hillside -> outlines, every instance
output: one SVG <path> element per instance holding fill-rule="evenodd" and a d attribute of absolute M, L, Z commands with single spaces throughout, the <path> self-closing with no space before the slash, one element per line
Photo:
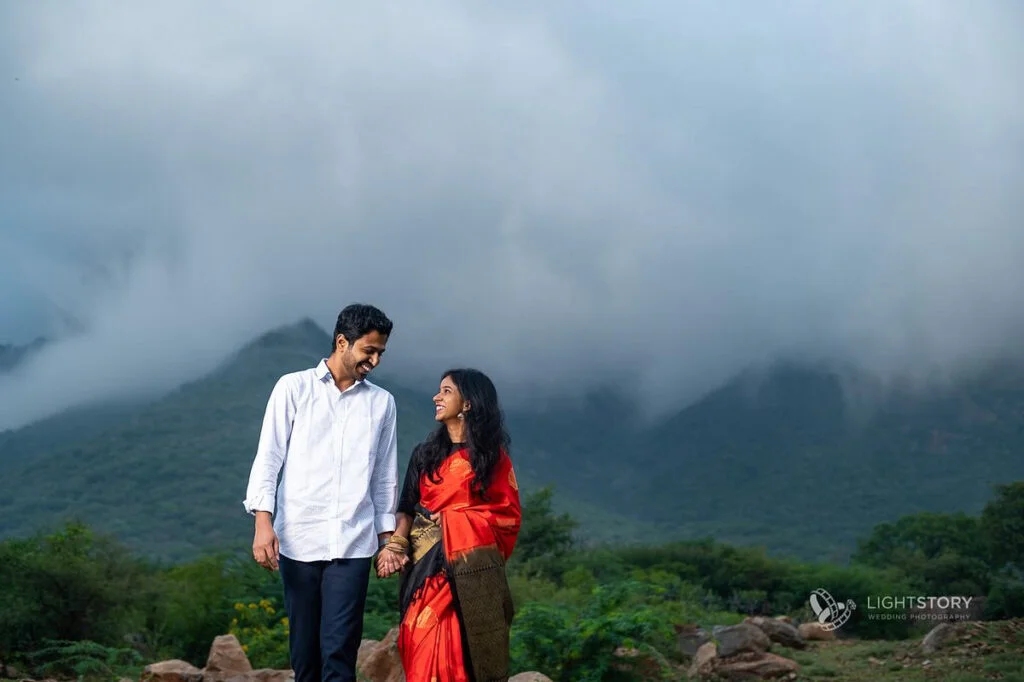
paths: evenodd
<path fill-rule="evenodd" d="M 13 485 L 0 501 L 0 535 L 20 535 L 68 516 L 80 518 L 119 535 L 132 545 L 171 560 L 193 555 L 200 549 L 230 547 L 249 541 L 251 522 L 240 506 L 266 403 L 275 381 L 283 373 L 312 365 L 330 344 L 330 336 L 309 322 L 266 334 L 245 347 L 213 374 L 181 387 L 161 399 L 106 420 L 79 439 L 62 438 L 49 427 L 66 423 L 64 414 L 0 438 L 0 470 Z M 403 449 L 419 437 L 430 423 L 415 412 L 419 398 L 395 392 L 401 406 L 399 439 Z M 37 447 L 47 435 L 64 443 L 50 448 Z"/>
<path fill-rule="evenodd" d="M 639 429 L 628 405 L 610 393 L 596 393 L 579 408 L 543 414 L 512 412 L 509 416 L 515 460 L 525 490 L 550 482 L 556 486 L 558 508 L 580 519 L 583 542 L 631 542 L 712 536 L 721 541 L 767 546 L 771 551 L 807 558 L 842 559 L 876 523 L 921 510 L 976 512 L 990 496 L 992 484 L 1024 478 L 1024 372 L 1004 370 L 925 399 L 904 395 L 888 395 L 869 416 L 853 419 L 837 376 L 825 370 L 781 365 L 753 382 L 740 378 L 660 423 Z M 314 364 L 330 345 L 329 334 L 308 321 L 269 332 L 246 346 L 214 372 L 148 404 L 91 406 L 0 435 L 0 469 L 6 494 L 0 498 L 0 536 L 23 535 L 73 516 L 115 533 L 136 547 L 168 560 L 189 557 L 201 550 L 248 544 L 252 526 L 240 506 L 267 396 L 279 375 Z M 434 426 L 430 402 L 433 386 L 412 390 L 384 374 L 373 379 L 394 393 L 399 407 L 399 451 L 402 468 L 411 448 Z"/>
<path fill-rule="evenodd" d="M 202 550 L 233 547 L 251 542 L 251 520 L 245 515 L 241 504 L 267 398 L 279 375 L 314 365 L 330 346 L 330 336 L 309 320 L 270 332 L 247 345 L 212 374 L 183 386 L 157 401 L 142 405 L 102 405 L 75 409 L 14 431 L 0 433 L 0 466 L 6 494 L 0 498 L 0 537 L 27 535 L 43 526 L 51 527 L 66 518 L 78 518 L 121 537 L 132 546 L 167 560 L 187 559 Z M 412 446 L 434 427 L 431 393 L 412 391 L 388 380 L 386 374 L 372 380 L 394 393 L 399 412 L 399 459 L 402 474 Z M 576 513 L 601 519 L 601 511 L 569 503 Z M 525 488 L 534 485 L 527 467 L 519 474 Z M 619 517 L 615 526 L 629 528 L 629 520 Z"/>
<path fill-rule="evenodd" d="M 868 408 L 850 402 L 838 374 L 823 369 L 781 364 L 755 378 L 739 378 L 651 429 L 609 432 L 602 447 L 594 442 L 583 461 L 606 467 L 604 475 L 586 469 L 575 476 L 563 471 L 567 491 L 615 501 L 615 506 L 659 526 L 677 528 L 688 537 L 708 535 L 729 543 L 765 545 L 773 551 L 807 558 L 841 559 L 875 524 L 923 510 L 977 512 L 990 497 L 994 484 L 1024 479 L 1024 374 L 1019 367 L 1000 367 L 949 390 L 923 396 L 905 391 L 879 395 Z"/>

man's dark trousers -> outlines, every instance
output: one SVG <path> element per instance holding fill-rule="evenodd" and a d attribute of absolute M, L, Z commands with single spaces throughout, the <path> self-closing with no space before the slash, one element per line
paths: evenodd
<path fill-rule="evenodd" d="M 355 682 L 357 656 L 362 637 L 364 608 L 367 594 L 371 558 L 341 559 L 330 561 L 300 562 L 281 555 L 279 563 L 285 593 L 285 608 L 289 621 L 290 659 L 296 682 Z"/>

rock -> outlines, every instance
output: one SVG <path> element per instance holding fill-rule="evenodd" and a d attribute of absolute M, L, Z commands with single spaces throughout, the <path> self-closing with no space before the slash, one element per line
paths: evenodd
<path fill-rule="evenodd" d="M 362 661 L 369 652 L 376 648 L 379 644 L 379 641 L 364 638 L 361 642 L 357 656 L 357 661 Z"/>
<path fill-rule="evenodd" d="M 397 647 L 398 628 L 392 628 L 380 642 L 372 642 L 372 640 L 365 640 L 361 643 L 357 663 L 357 672 L 371 682 L 405 682 L 405 677 Z"/>
<path fill-rule="evenodd" d="M 227 678 L 223 682 L 294 682 L 294 672 L 290 670 L 264 669 L 256 669 Z"/>
<path fill-rule="evenodd" d="M 538 672 L 531 671 L 529 672 L 525 672 L 519 673 L 510 678 L 508 682 L 554 682 L 547 676 Z"/>
<path fill-rule="evenodd" d="M 687 673 L 688 677 L 695 678 L 705 675 L 710 674 L 713 668 L 717 653 L 717 649 L 716 645 L 713 641 L 709 641 L 698 648 L 693 661 Z"/>
<path fill-rule="evenodd" d="M 928 655 L 935 652 L 956 638 L 957 634 L 955 626 L 949 623 L 941 623 L 932 629 L 924 638 L 922 642 L 922 651 Z"/>
<path fill-rule="evenodd" d="M 771 640 L 760 628 L 748 623 L 741 623 L 733 626 L 716 626 L 711 633 L 717 641 L 717 654 L 721 659 L 745 652 L 763 653 L 771 647 Z"/>
<path fill-rule="evenodd" d="M 796 662 L 790 659 L 770 653 L 746 653 L 728 660 L 719 660 L 714 668 L 715 674 L 724 679 L 731 680 L 766 679 L 785 678 L 798 672 L 800 668 Z"/>
<path fill-rule="evenodd" d="M 685 658 L 693 658 L 700 647 L 711 639 L 710 635 L 702 628 L 695 624 L 675 625 L 678 645 L 681 653 Z"/>
<path fill-rule="evenodd" d="M 140 682 L 202 682 L 204 672 L 184 660 L 173 659 L 147 665 L 140 676 Z"/>
<path fill-rule="evenodd" d="M 619 660 L 612 665 L 616 671 L 630 673 L 639 679 L 646 680 L 662 679 L 665 672 L 671 670 L 672 666 L 666 658 L 656 651 L 642 651 L 635 648 L 617 647 L 612 654 Z"/>
<path fill-rule="evenodd" d="M 203 673 L 203 682 L 224 682 L 229 679 L 251 672 L 253 669 L 238 639 L 232 634 L 216 636 L 211 646 Z"/>
<path fill-rule="evenodd" d="M 834 631 L 826 630 L 820 623 L 814 622 L 801 623 L 798 627 L 798 631 L 804 640 L 815 641 L 830 641 L 836 638 Z"/>
<path fill-rule="evenodd" d="M 798 629 L 790 623 L 773 618 L 753 617 L 745 621 L 759 628 L 768 636 L 771 641 L 790 648 L 803 649 L 807 646 L 806 641 L 801 635 Z"/>

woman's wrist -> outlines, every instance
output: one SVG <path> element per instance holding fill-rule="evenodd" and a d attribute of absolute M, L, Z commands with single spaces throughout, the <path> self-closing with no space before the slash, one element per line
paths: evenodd
<path fill-rule="evenodd" d="M 399 534 L 395 533 L 389 539 L 384 548 L 395 553 L 403 555 L 407 554 L 409 547 L 409 543 L 408 539 Z"/>

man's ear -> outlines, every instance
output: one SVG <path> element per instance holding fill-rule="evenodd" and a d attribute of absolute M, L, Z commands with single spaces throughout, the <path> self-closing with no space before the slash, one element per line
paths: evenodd
<path fill-rule="evenodd" d="M 347 340 L 343 334 L 338 334 L 335 338 L 335 349 L 338 351 L 343 352 L 347 349 L 348 345 Z"/>

